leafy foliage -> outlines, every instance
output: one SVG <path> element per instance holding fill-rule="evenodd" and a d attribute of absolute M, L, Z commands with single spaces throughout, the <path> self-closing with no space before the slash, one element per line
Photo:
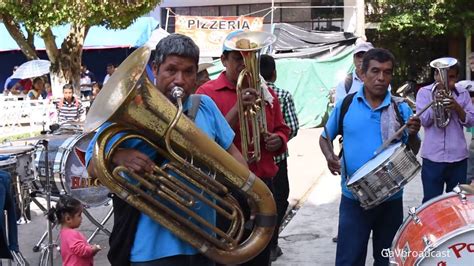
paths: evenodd
<path fill-rule="evenodd" d="M 47 54 L 52 64 L 52 71 L 67 82 L 71 82 L 77 86 L 79 82 L 80 65 L 82 54 L 82 47 L 90 26 L 101 25 L 111 29 L 123 29 L 133 23 L 135 19 L 151 10 L 159 4 L 159 0 L 73 0 L 18 0 L 14 1 L 8 0 L 0 0 L 0 17 L 4 22 L 13 38 L 18 44 L 27 58 L 32 59 L 37 58 L 33 42 L 33 35 L 38 35 L 45 41 Z M 53 33 L 50 29 L 54 26 L 67 24 L 71 25 L 69 35 L 65 37 L 60 47 L 56 46 Z M 26 37 L 20 27 L 25 26 L 27 35 Z"/>
<path fill-rule="evenodd" d="M 4 1 L 0 2 L 0 13 L 7 13 L 14 17 L 15 21 L 23 23 L 27 28 L 33 32 L 41 34 L 47 29 L 54 26 L 69 23 L 86 26 L 103 25 L 109 28 L 118 29 L 122 29 L 127 27 L 138 17 L 153 9 L 159 2 L 159 0 L 137 1 L 112 1 L 74 0 L 60 0 L 56 1 L 46 0 L 36 0 L 32 1 Z"/>
<path fill-rule="evenodd" d="M 378 45 L 389 49 L 394 53 L 399 63 L 396 82 L 403 83 L 403 80 L 412 79 L 421 82 L 429 81 L 430 73 L 429 62 L 435 58 L 448 55 L 448 39 L 463 38 L 474 26 L 474 1 L 468 0 L 367 0 L 367 21 L 380 23 L 378 31 L 368 31 L 369 39 L 373 41 Z"/>

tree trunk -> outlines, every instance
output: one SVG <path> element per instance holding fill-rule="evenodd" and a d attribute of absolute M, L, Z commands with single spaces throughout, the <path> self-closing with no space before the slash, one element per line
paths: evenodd
<path fill-rule="evenodd" d="M 89 29 L 89 26 L 80 25 L 73 23 L 71 26 L 69 34 L 62 43 L 61 48 L 59 63 L 60 66 L 65 78 L 73 85 L 75 95 L 80 96 L 80 74 L 82 55 L 82 51 L 85 38 Z"/>
<path fill-rule="evenodd" d="M 2 14 L 2 18 L 5 26 L 7 30 L 12 37 L 16 42 L 25 56 L 26 56 L 28 60 L 31 60 L 38 59 L 38 57 L 34 48 L 25 37 L 21 31 L 18 24 L 14 22 L 12 17 L 8 15 L 4 14 Z"/>
<path fill-rule="evenodd" d="M 55 41 L 55 37 L 50 29 L 46 30 L 42 35 L 42 37 L 45 42 L 46 50 L 51 63 L 51 74 L 53 94 L 56 98 L 58 93 L 60 98 L 62 95 L 62 88 L 65 84 L 69 83 L 73 85 L 75 95 L 80 97 L 80 73 L 83 44 L 89 28 L 88 26 L 83 26 L 75 24 L 72 24 L 68 35 L 63 41 L 59 50 L 57 47 Z"/>

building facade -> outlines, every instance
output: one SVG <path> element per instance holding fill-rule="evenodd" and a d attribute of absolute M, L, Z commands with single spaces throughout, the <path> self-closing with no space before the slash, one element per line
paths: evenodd
<path fill-rule="evenodd" d="M 265 0 L 202 0 L 198 1 L 194 0 L 163 0 L 158 8 L 153 12 L 154 16 L 158 18 L 163 28 L 167 27 L 167 32 L 174 32 L 174 15 L 205 16 L 255 16 L 264 17 L 264 28 L 269 31 L 271 23 L 289 23 L 307 29 L 325 31 L 335 31 L 356 32 L 357 26 L 358 21 L 357 18 L 359 13 L 363 15 L 365 10 L 356 10 L 357 2 L 364 2 L 359 0 Z M 274 8 L 272 16 L 272 4 Z"/>

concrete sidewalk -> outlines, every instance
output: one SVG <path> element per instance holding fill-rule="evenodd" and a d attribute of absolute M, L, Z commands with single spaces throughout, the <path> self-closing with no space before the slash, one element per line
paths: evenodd
<path fill-rule="evenodd" d="M 276 260 L 272 265 L 280 266 L 295 265 L 301 266 L 310 265 L 334 265 L 336 254 L 336 243 L 332 243 L 332 238 L 337 235 L 338 217 L 338 210 L 340 199 L 340 176 L 334 176 L 327 172 L 320 177 L 316 185 L 305 202 L 290 222 L 280 234 L 279 244 L 283 251 L 283 255 Z M 405 187 L 404 196 L 404 205 L 405 217 L 409 207 L 416 207 L 421 204 L 422 194 L 421 178 L 419 174 Z M 369 240 L 366 265 L 373 265 L 371 240 Z"/>

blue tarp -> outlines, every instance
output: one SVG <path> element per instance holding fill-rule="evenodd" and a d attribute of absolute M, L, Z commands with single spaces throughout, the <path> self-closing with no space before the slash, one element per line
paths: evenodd
<path fill-rule="evenodd" d="M 124 48 L 138 47 L 143 45 L 149 38 L 152 31 L 158 26 L 158 21 L 151 17 L 139 17 L 134 23 L 124 30 L 115 30 L 107 29 L 102 26 L 95 26 L 91 27 L 85 40 L 84 49 Z M 0 52 L 3 52 L 15 50 L 20 50 L 17 44 L 10 35 L 6 29 L 4 24 L 0 22 Z M 56 43 L 59 48 L 62 42 L 69 32 L 69 24 L 66 25 L 58 26 L 52 28 L 53 33 L 56 37 Z M 45 46 L 43 41 L 39 36 L 35 36 L 35 46 L 37 50 L 44 50 Z"/>

